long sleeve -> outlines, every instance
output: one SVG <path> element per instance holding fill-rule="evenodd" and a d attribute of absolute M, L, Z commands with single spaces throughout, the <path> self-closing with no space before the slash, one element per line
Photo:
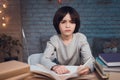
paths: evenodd
<path fill-rule="evenodd" d="M 56 58 L 54 57 L 56 57 L 54 52 L 55 48 L 54 47 L 50 42 L 51 41 L 47 42 L 47 45 L 43 55 L 41 59 L 41 64 L 49 68 L 49 69 L 53 68 L 51 67 L 57 64 L 51 61 L 54 59 Z"/>
<path fill-rule="evenodd" d="M 81 57 L 83 61 L 82 60 L 83 64 L 85 63 L 90 59 L 89 63 L 87 65 L 90 69 L 92 72 L 94 68 L 93 69 L 94 57 L 92 55 L 90 48 L 90 47 L 85 36 L 83 36 L 83 38 L 81 39 L 83 39 L 81 47 Z"/>

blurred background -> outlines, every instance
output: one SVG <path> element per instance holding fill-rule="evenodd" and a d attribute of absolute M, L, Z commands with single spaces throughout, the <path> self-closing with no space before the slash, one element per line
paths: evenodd
<path fill-rule="evenodd" d="M 21 47 L 18 54 L 13 54 L 16 52 L 12 52 L 10 53 L 14 56 L 18 56 L 18 60 L 25 61 L 26 61 L 28 56 L 32 54 L 38 53 L 42 53 L 43 52 L 46 45 L 46 41 L 49 40 L 49 37 L 57 33 L 54 31 L 52 20 L 54 15 L 56 11 L 59 7 L 67 5 L 72 7 L 76 9 L 80 15 L 81 23 L 81 27 L 79 31 L 85 34 L 86 35 L 92 51 L 94 57 L 98 56 L 99 53 L 106 52 L 104 53 L 113 52 L 119 52 L 120 34 L 120 0 L 0 0 L 0 34 L 5 34 L 11 36 L 16 39 L 19 40 L 22 45 L 22 49 Z M 2 52 L 2 48 L 0 51 L 0 58 L 2 62 L 6 56 L 5 57 L 5 52 Z"/>

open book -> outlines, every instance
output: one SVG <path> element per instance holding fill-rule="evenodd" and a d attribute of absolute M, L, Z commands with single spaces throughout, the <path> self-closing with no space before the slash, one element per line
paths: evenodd
<path fill-rule="evenodd" d="M 58 74 L 51 70 L 50 70 L 44 66 L 39 64 L 37 65 L 31 65 L 30 68 L 32 72 L 37 74 L 41 74 L 52 79 L 57 80 L 64 80 L 61 78 L 65 78 L 65 80 L 69 77 L 77 77 L 77 75 L 76 71 L 78 67 L 79 66 L 66 66 L 66 67 L 70 72 L 71 73 L 63 74 Z"/>
<path fill-rule="evenodd" d="M 66 66 L 66 67 L 70 72 L 71 73 L 63 74 L 58 74 L 51 70 L 50 70 L 44 66 L 39 64 L 37 65 L 32 65 L 30 66 L 31 72 L 34 72 L 32 73 L 37 74 L 37 78 L 38 76 L 41 80 L 41 78 L 47 80 L 75 80 L 84 79 L 88 79 L 93 78 L 93 75 L 88 75 L 78 76 L 77 74 L 77 70 L 78 66 Z"/>

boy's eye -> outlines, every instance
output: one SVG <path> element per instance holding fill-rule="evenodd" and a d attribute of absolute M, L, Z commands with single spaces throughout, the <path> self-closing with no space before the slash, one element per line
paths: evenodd
<path fill-rule="evenodd" d="M 59 23 L 65 23 L 67 21 L 64 20 Z"/>
<path fill-rule="evenodd" d="M 63 20 L 59 23 L 63 23 L 62 24 L 67 22 L 66 20 Z M 71 20 L 69 21 L 68 22 L 70 23 L 75 23 L 75 21 Z"/>
<path fill-rule="evenodd" d="M 72 20 L 69 22 L 74 23 L 76 22 Z"/>

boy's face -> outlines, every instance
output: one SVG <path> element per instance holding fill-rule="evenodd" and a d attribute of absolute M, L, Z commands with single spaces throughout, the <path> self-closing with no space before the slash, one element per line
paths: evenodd
<path fill-rule="evenodd" d="M 61 35 L 66 36 L 71 36 L 73 33 L 75 29 L 76 25 L 76 23 L 71 20 L 71 17 L 69 13 L 65 14 L 67 15 L 61 20 L 63 21 L 60 21 L 59 27 L 61 34 Z"/>

